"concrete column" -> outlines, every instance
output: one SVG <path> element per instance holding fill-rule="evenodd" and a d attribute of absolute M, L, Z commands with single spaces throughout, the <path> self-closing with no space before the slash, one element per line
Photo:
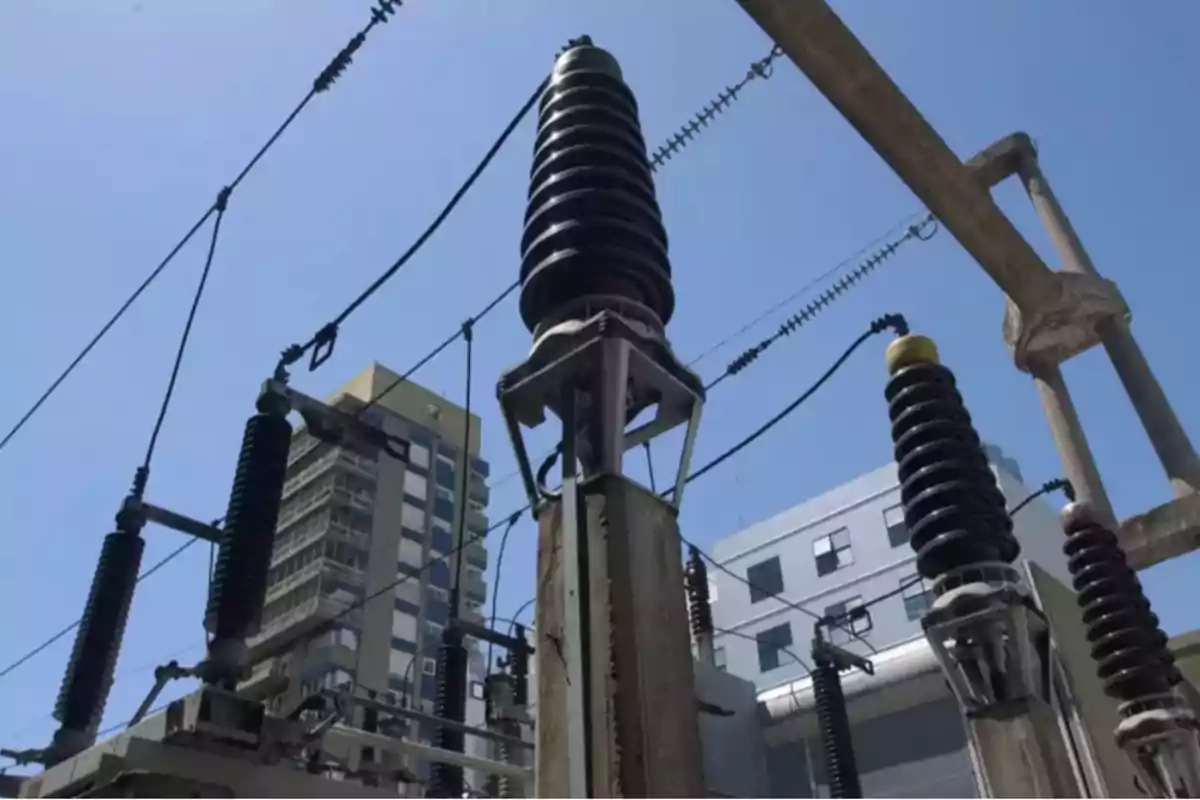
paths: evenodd
<path fill-rule="evenodd" d="M 1200 491 L 1200 460 L 1142 352 L 1134 339 L 1126 319 L 1109 319 L 1097 325 L 1097 332 L 1165 470 L 1175 496 L 1180 497 Z M 1097 275 L 1096 269 L 1069 220 L 1035 161 L 1027 159 L 1021 170 L 1022 181 L 1060 256 L 1064 270 Z M 1076 459 L 1083 459 L 1080 451 Z"/>
<path fill-rule="evenodd" d="M 582 483 L 580 538 L 587 544 L 586 572 L 579 583 L 588 597 L 583 636 L 587 666 L 584 698 L 590 766 L 587 797 L 705 797 L 695 689 L 676 514 L 669 504 L 621 476 L 601 475 Z M 563 503 L 546 506 L 539 515 L 537 649 L 536 793 L 538 797 L 576 797 L 570 791 L 569 692 L 568 671 L 572 656 L 566 646 L 570 639 L 564 585 L 569 568 L 564 545 Z"/>
<path fill-rule="evenodd" d="M 1078 499 L 1087 501 L 1115 527 L 1116 520 L 1097 466 L 1060 369 L 1057 365 L 1038 365 L 1031 372 L 1062 464 L 1065 476 L 1071 483 L 1077 494 Z"/>

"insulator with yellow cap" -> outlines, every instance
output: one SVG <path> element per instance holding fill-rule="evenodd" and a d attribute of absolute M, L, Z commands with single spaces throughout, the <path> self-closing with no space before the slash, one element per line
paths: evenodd
<path fill-rule="evenodd" d="M 921 576 L 935 580 L 951 570 L 973 564 L 1014 562 L 1020 551 L 1003 497 L 950 370 L 940 363 L 936 345 L 928 337 L 904 334 L 890 345 L 885 358 L 890 376 L 885 390 L 906 519 Z"/>

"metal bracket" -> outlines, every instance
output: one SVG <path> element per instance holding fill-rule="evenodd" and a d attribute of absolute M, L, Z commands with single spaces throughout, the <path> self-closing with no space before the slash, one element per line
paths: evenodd
<path fill-rule="evenodd" d="M 497 392 L 530 502 L 537 507 L 541 500 L 521 428 L 535 429 L 545 421 L 547 409 L 563 420 L 562 387 L 590 388 L 578 398 L 579 419 L 593 419 L 599 414 L 620 414 L 621 418 L 604 422 L 614 429 L 604 431 L 605 438 L 621 431 L 621 441 L 592 441 L 583 436 L 578 442 L 583 463 L 593 471 L 619 471 L 621 454 L 686 422 L 688 428 L 675 485 L 674 505 L 680 503 L 705 394 L 699 377 L 679 363 L 664 341 L 647 335 L 613 311 L 601 311 L 571 331 L 551 337 L 537 347 L 525 362 L 503 374 Z M 630 431 L 624 431 L 625 424 L 650 407 L 655 407 L 655 419 Z M 605 375 L 603 385 L 595 385 L 597 375 Z"/>
<path fill-rule="evenodd" d="M 273 394 L 285 398 L 289 408 L 299 413 L 311 434 L 322 441 L 335 445 L 349 447 L 367 455 L 374 455 L 375 450 L 382 450 L 399 461 L 408 463 L 410 442 L 397 436 L 388 434 L 380 428 L 361 419 L 352 413 L 340 410 L 294 389 L 285 382 L 273 378 L 264 383 L 263 394 Z"/>
<path fill-rule="evenodd" d="M 215 523 L 204 523 L 192 518 L 143 501 L 141 507 L 146 520 L 211 543 L 220 544 L 223 533 L 222 529 Z"/>

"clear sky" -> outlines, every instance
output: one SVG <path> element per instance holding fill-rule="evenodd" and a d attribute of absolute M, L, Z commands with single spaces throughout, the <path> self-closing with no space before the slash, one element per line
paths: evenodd
<path fill-rule="evenodd" d="M 223 515 L 244 421 L 281 348 L 306 339 L 410 244 L 544 74 L 564 40 L 586 32 L 618 57 L 639 100 L 647 141 L 661 142 L 771 45 L 733 0 L 457 0 L 412 0 L 370 39 L 334 89 L 316 100 L 233 197 L 193 341 L 150 480 L 150 500 L 203 519 Z M 367 1 L 17 2 L 0 4 L 1 335 L 4 342 L 0 427 L 8 428 L 189 226 L 299 99 L 315 75 L 368 17 Z M 962 158 L 1019 128 L 1037 139 L 1045 169 L 1103 274 L 1118 282 L 1134 310 L 1135 332 L 1188 430 L 1200 438 L 1200 381 L 1188 347 L 1200 276 L 1194 265 L 1196 220 L 1198 4 L 956 2 L 835 3 L 850 25 Z M 789 62 L 781 60 L 772 80 L 750 84 L 739 102 L 658 173 L 658 190 L 671 240 L 678 310 L 669 332 L 684 358 L 698 353 L 917 210 L 917 200 Z M 101 541 L 141 459 L 205 252 L 199 236 L 0 457 L 5 522 L 0 661 L 8 662 L 80 615 Z M 1015 370 L 999 335 L 1004 304 L 998 290 L 944 231 L 929 242 L 910 244 L 865 284 L 713 393 L 705 415 L 696 464 L 724 449 L 792 399 L 878 314 L 897 311 L 938 340 L 983 435 L 1017 459 L 1033 485 L 1061 474 L 1030 380 Z M 534 123 L 528 119 L 456 213 L 415 261 L 346 323 L 334 357 L 316 373 L 296 370 L 294 386 L 321 397 L 375 360 L 403 371 L 514 279 Z M 689 492 L 681 524 L 703 546 L 889 460 L 881 338 L 866 346 L 813 402 Z M 154 664 L 200 658 L 207 548 L 197 546 L 139 587 L 105 721 L 125 720 L 151 685 Z M 1135 514 L 1170 498 L 1166 480 L 1107 360 L 1095 350 L 1066 365 L 1066 372 L 1119 514 Z M 484 450 L 498 478 L 514 466 L 492 387 L 501 370 L 525 357 L 530 340 L 510 299 L 477 329 L 475 406 L 484 414 Z M 43 745 L 72 636 L 0 681 L 0 745 Z M 1146 586 L 1169 634 L 1195 628 L 1194 554 L 1148 571 Z M 534 526 L 526 518 L 512 533 L 500 591 L 501 616 L 533 596 Z M 424 369 L 419 380 L 461 402 L 464 364 L 461 343 Z M 1051 264 L 1056 260 L 1018 185 L 997 191 L 1003 207 Z M 147 566 L 180 544 L 179 533 L 148 528 Z M 697 367 L 710 378 L 756 337 L 748 334 Z M 493 519 L 524 502 L 518 480 L 493 493 Z M 656 465 L 661 481 L 670 468 L 665 446 Z M 784 312 L 753 332 L 769 334 Z"/>

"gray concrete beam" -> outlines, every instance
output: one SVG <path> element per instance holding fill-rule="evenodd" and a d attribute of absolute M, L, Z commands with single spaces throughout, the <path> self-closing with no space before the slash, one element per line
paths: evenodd
<path fill-rule="evenodd" d="M 1061 290 L 1043 261 L 997 206 L 994 200 L 824 0 L 738 0 L 741 6 L 866 140 L 1010 298 L 1023 308 L 1041 305 L 1044 297 L 1056 297 Z"/>
<path fill-rule="evenodd" d="M 1139 570 L 1184 554 L 1200 547 L 1200 495 L 1193 494 L 1173 500 L 1122 522 L 1118 534 L 1131 566 Z"/>

